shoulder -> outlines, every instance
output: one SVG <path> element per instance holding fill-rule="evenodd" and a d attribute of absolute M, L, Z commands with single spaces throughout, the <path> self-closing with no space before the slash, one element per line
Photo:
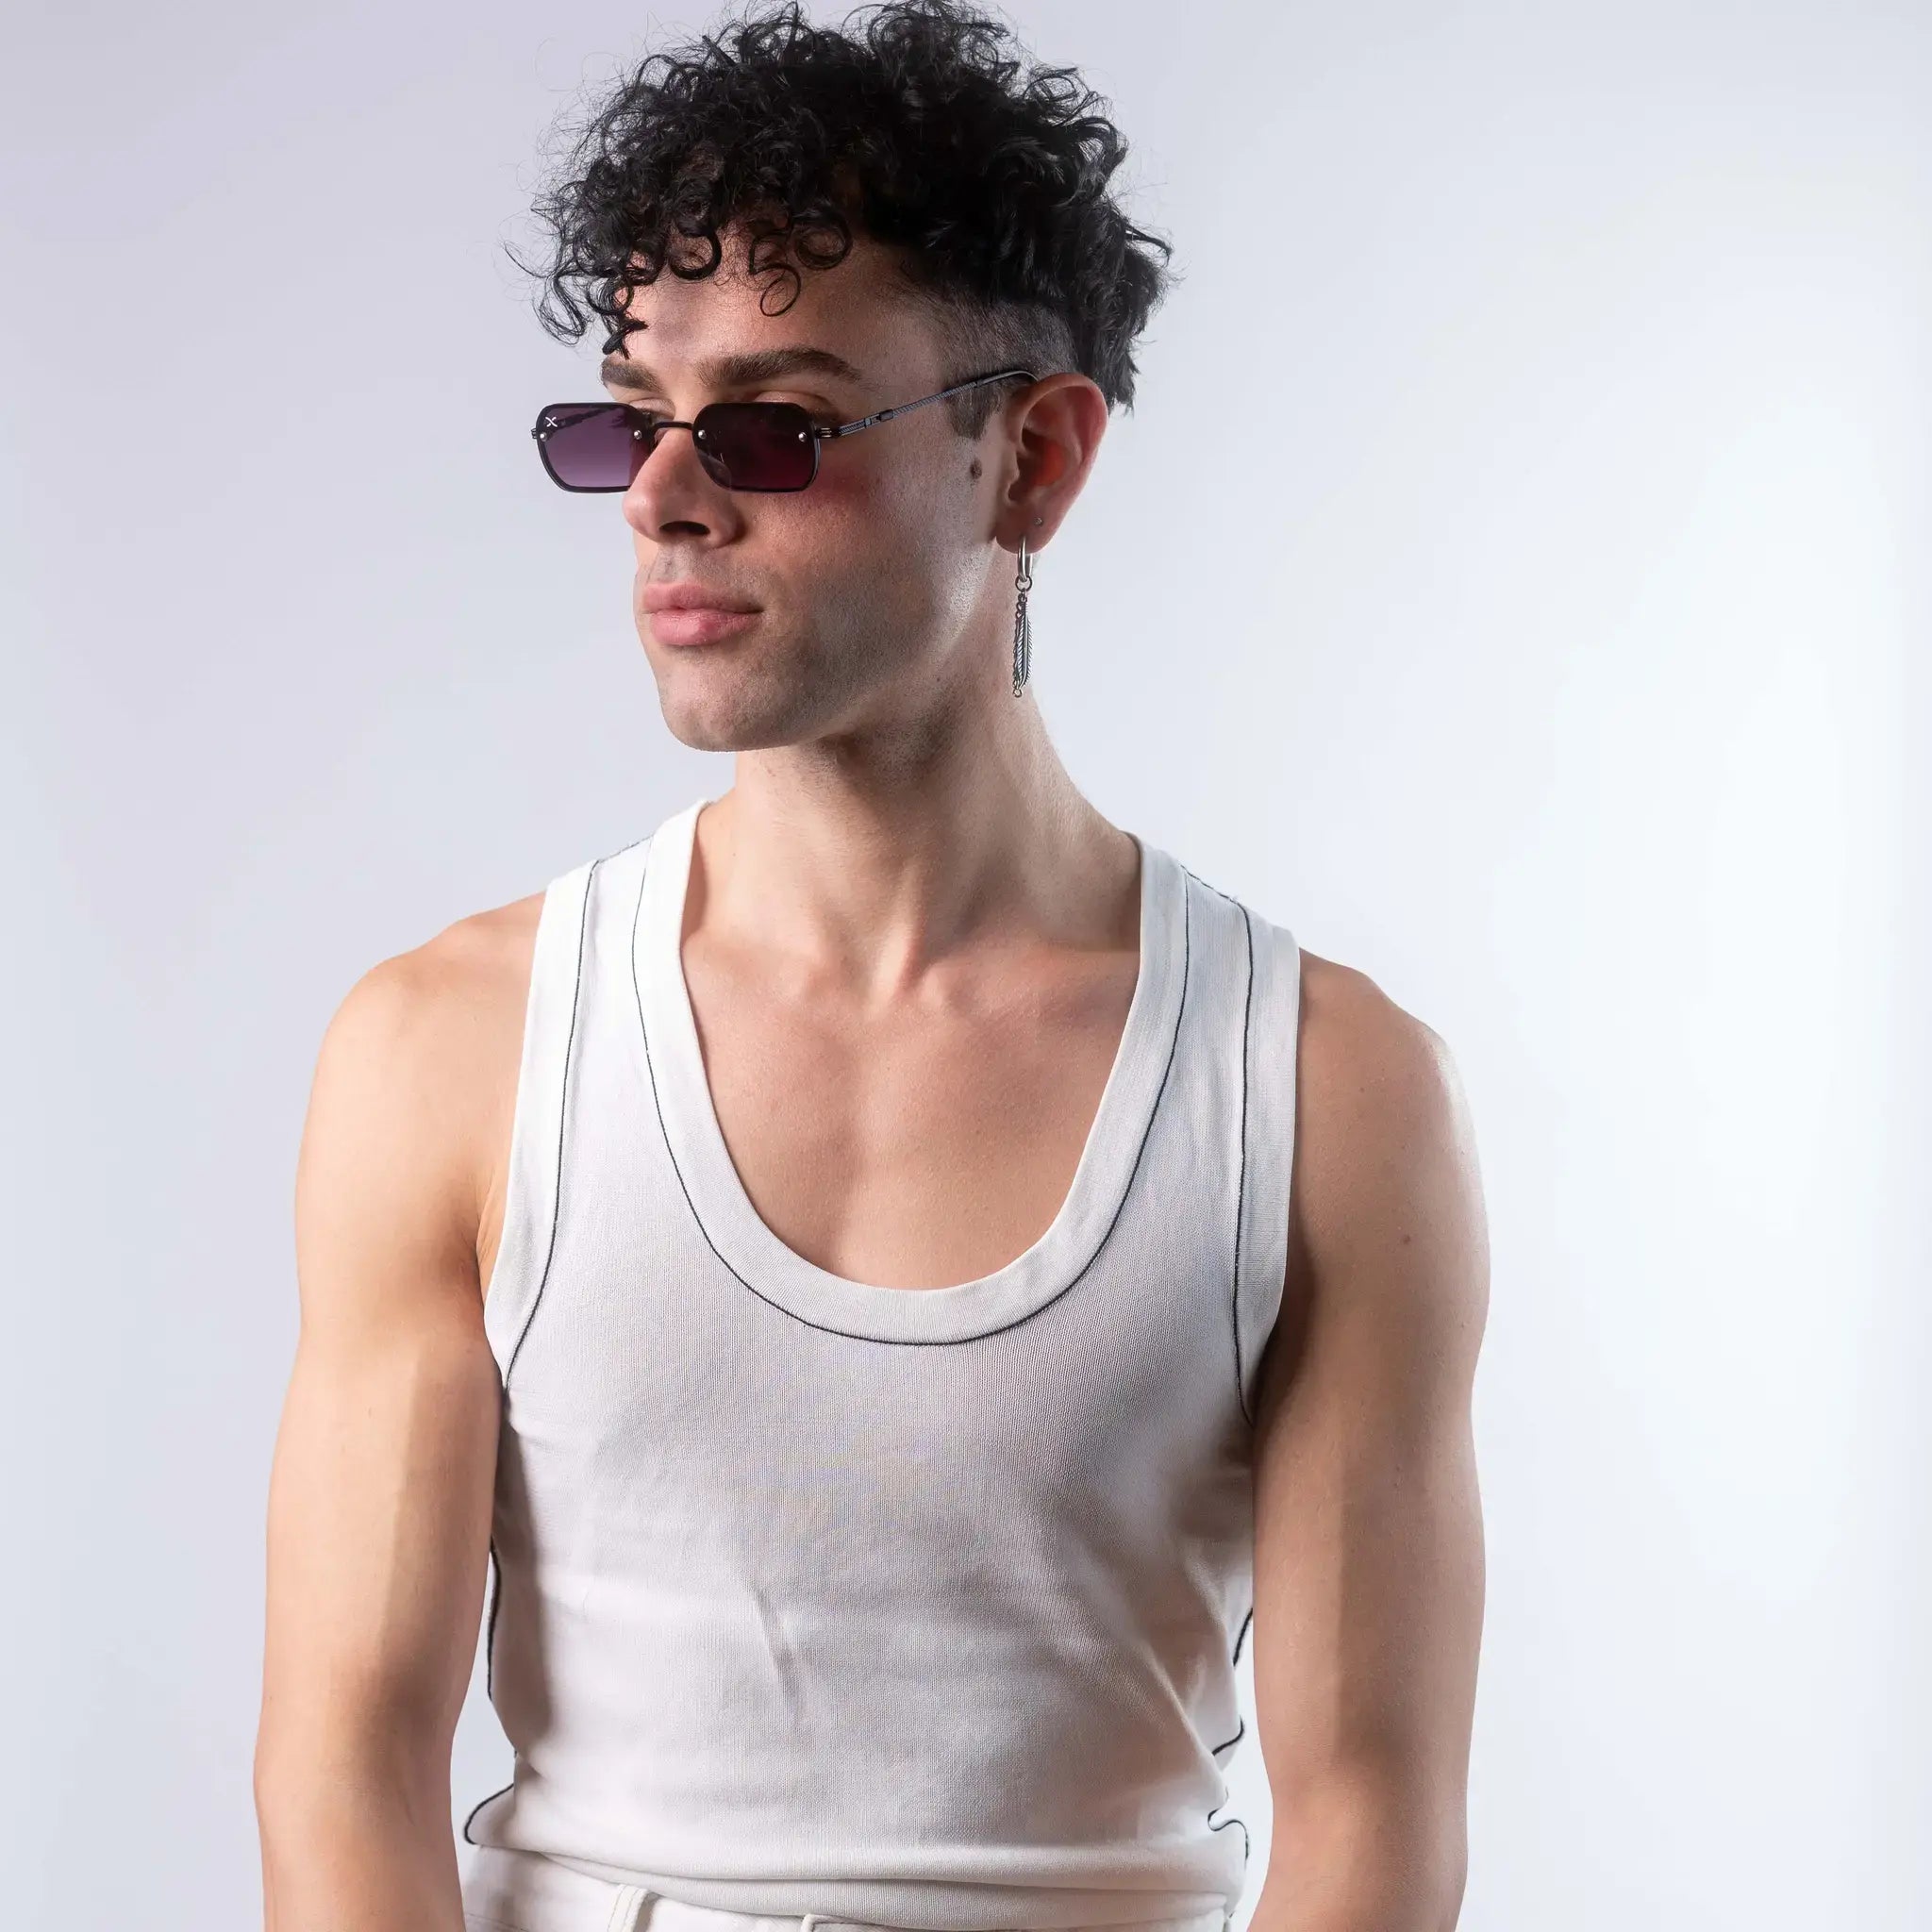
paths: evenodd
<path fill-rule="evenodd" d="M 1452 1050 L 1432 1027 L 1399 1005 L 1366 973 L 1300 948 L 1298 1084 L 1304 1108 L 1313 1112 L 1332 1133 L 1386 1141 L 1391 1134 L 1443 1122 L 1456 1102 L 1458 1082 Z"/>
<path fill-rule="evenodd" d="M 500 1191 L 521 1055 L 524 1016 L 544 891 L 460 918 L 418 945 L 375 962 L 348 988 L 326 1024 L 319 1049 L 298 1168 L 298 1224 L 335 1230 L 369 1217 L 372 1239 L 382 1229 L 448 1251 L 474 1252 L 486 1206 Z"/>
<path fill-rule="evenodd" d="M 1458 1069 L 1450 1046 L 1433 1027 L 1403 1008 L 1366 973 L 1301 950 L 1295 1134 L 1290 1200 L 1289 1331 L 1294 1334 L 1311 1321 L 1362 1319 L 1388 1336 L 1397 1328 L 1415 1340 L 1480 1329 L 1487 1302 L 1487 1243 L 1474 1132 Z"/>
<path fill-rule="evenodd" d="M 377 961 L 351 985 L 329 1021 L 323 1039 L 321 1065 L 394 1084 L 462 1059 L 465 1049 L 479 1045 L 512 1011 L 520 1024 L 544 893 L 541 890 L 517 900 L 460 918 L 413 948 Z"/>

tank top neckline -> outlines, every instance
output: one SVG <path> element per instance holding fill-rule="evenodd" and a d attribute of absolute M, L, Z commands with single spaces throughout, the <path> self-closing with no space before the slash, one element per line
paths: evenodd
<path fill-rule="evenodd" d="M 734 1166 L 713 1107 L 682 963 L 681 940 L 697 816 L 709 799 L 700 798 L 664 821 L 646 842 L 633 923 L 632 963 L 640 1024 L 639 1041 L 665 1141 L 688 1206 L 710 1249 L 744 1288 L 809 1325 L 885 1342 L 946 1342 L 974 1339 L 1024 1320 L 1075 1284 L 1097 1256 L 1126 1198 L 1177 1041 L 1188 973 L 1188 909 L 1185 873 L 1167 852 L 1132 833 L 1141 853 L 1140 959 L 1125 1024 L 1068 1192 L 1052 1223 L 1028 1249 L 991 1274 L 939 1288 L 909 1289 L 858 1282 L 820 1267 L 786 1244 L 758 1215 Z"/>

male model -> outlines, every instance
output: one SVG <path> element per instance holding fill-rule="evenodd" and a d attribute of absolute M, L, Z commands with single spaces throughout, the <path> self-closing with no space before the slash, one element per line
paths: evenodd
<path fill-rule="evenodd" d="M 1032 696 L 1026 586 L 1133 391 L 1133 341 L 1163 291 L 1166 245 L 1127 224 L 1107 187 L 1124 146 L 1070 71 L 1029 68 L 994 20 L 924 0 L 820 28 L 787 6 L 648 61 L 599 108 L 546 211 L 558 239 L 544 318 L 566 336 L 600 325 L 603 394 L 545 406 L 530 429 L 544 475 L 630 528 L 638 631 L 672 732 L 736 758 L 730 788 L 368 973 L 326 1030 L 299 1163 L 300 1341 L 272 1477 L 265 1690 L 255 1772 L 271 1932 L 809 1932 L 824 1924 L 975 1932 L 1113 1926 L 1222 1932 L 1254 1877 L 1257 1932 L 1446 1932 L 1457 1916 L 1483 1560 L 1469 1404 L 1487 1297 L 1483 1217 L 1465 1113 L 1442 1043 L 1375 989 L 1090 806 L 1056 756 Z M 509 1779 L 451 1829 L 448 1768 L 487 1581 L 488 1689 L 515 1753 Z M 1263 1874 L 1223 1774 L 1244 1738 L 1235 1671 L 1247 1641 L 1274 1820 Z M 1241 384 L 1205 376 L 1200 405 L 1242 427 Z M 1190 509 L 1207 515 L 1216 441 L 1204 433 Z"/>

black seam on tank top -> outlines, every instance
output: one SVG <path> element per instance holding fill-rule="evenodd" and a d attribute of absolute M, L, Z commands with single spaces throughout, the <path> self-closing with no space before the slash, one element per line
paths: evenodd
<path fill-rule="evenodd" d="M 1252 923 L 1245 906 L 1241 909 L 1246 945 L 1246 973 L 1241 1050 L 1241 1099 L 1240 1117 L 1240 1152 L 1235 1231 L 1234 1277 L 1231 1310 L 1238 1401 L 1244 1418 L 1252 1424 L 1255 1419 L 1247 1404 L 1241 1336 L 1241 1294 L 1245 1174 L 1246 1134 L 1249 1078 L 1249 1046 L 1254 980 L 1254 941 Z"/>
<path fill-rule="evenodd" d="M 492 1531 L 488 1547 L 491 1576 L 491 1595 L 485 1633 L 486 1696 L 493 1699 L 493 1647 L 498 1604 L 501 1591 L 501 1574 L 499 1554 Z"/>
<path fill-rule="evenodd" d="M 1242 1214 L 1244 1209 L 1246 1127 L 1249 1095 L 1249 1053 L 1254 976 L 1254 940 L 1252 916 L 1246 904 L 1203 878 L 1183 864 L 1182 870 L 1207 890 L 1215 893 L 1241 914 L 1247 960 L 1241 1054 L 1241 1091 L 1238 1151 L 1238 1178 L 1230 1313 L 1238 1405 L 1244 1420 L 1252 1426 L 1256 1419 L 1247 1402 L 1241 1330 L 1241 1284 L 1244 1253 Z"/>
<path fill-rule="evenodd" d="M 1243 1872 L 1244 1877 L 1251 1856 L 1251 1842 L 1245 1823 L 1235 1813 L 1216 1824 L 1213 1813 L 1230 1801 L 1225 1793 L 1223 1799 L 1208 1812 L 1209 1829 L 1220 1830 L 1231 1824 L 1241 1827 L 1243 1843 Z M 1237 1635 L 1230 1662 L 1238 1663 L 1241 1646 L 1254 1615 L 1252 1603 Z M 1245 1716 L 1240 1720 L 1237 1734 L 1225 1743 L 1215 1747 L 1213 1756 L 1239 1741 L 1245 1732 Z"/>
<path fill-rule="evenodd" d="M 461 1834 L 465 1840 L 474 1845 L 478 1843 L 470 1834 L 470 1825 L 484 1807 L 495 1799 L 513 1789 L 514 1781 L 513 1776 L 511 1782 L 479 1801 L 465 1817 L 461 1829 Z"/>
<path fill-rule="evenodd" d="M 1210 1756 L 1218 1757 L 1219 1754 L 1231 1748 L 1241 1740 L 1245 1733 L 1245 1721 L 1243 1716 L 1239 1723 L 1237 1732 L 1224 1741 L 1210 1748 Z"/>
<path fill-rule="evenodd" d="M 589 905 L 597 869 L 604 861 L 594 861 L 585 881 L 580 919 L 571 1019 L 566 1038 L 558 1118 L 558 1146 L 551 1222 L 544 1261 L 536 1291 L 503 1372 L 499 1411 L 507 1410 L 510 1377 L 524 1341 L 527 1336 L 550 1273 L 560 1216 L 569 1082 L 577 1016 L 580 1005 Z M 489 1544 L 491 1572 L 491 1585 L 485 1631 L 486 1695 L 493 1699 L 494 1642 L 502 1588 L 500 1559 L 492 1532 Z M 541 971 L 541 961 L 533 956 L 532 974 Z"/>
<path fill-rule="evenodd" d="M 608 862 L 647 842 L 648 834 L 591 861 L 585 880 L 579 923 L 571 1020 L 566 1040 L 558 1122 L 558 1156 L 553 1195 L 553 1210 L 544 1262 L 537 1290 L 504 1370 L 503 1380 L 505 1395 L 515 1359 L 528 1332 L 547 1281 L 560 1217 L 569 1081 L 576 1023 L 581 1000 L 589 908 L 598 871 Z M 533 958 L 532 973 L 539 971 L 538 961 Z"/>
<path fill-rule="evenodd" d="M 575 985 L 560 1089 L 557 1174 L 553 1195 L 553 1215 L 545 1261 L 537 1291 L 503 1374 L 503 1399 L 507 1401 L 509 1374 L 529 1327 L 547 1279 L 560 1215 L 567 1090 L 578 1005 L 580 1001 L 589 903 L 597 870 L 608 859 L 622 856 L 646 841 L 647 834 L 594 860 L 586 878 L 579 930 Z M 493 1700 L 493 1666 L 494 1640 L 502 1591 L 501 1556 L 492 1532 L 487 1546 L 491 1570 L 491 1592 L 485 1628 L 486 1696 Z M 468 1826 L 486 1805 L 514 1787 L 514 1776 L 511 1783 L 481 1799 L 466 1817 L 461 1829 L 465 1840 L 474 1844 Z M 532 973 L 540 970 L 533 957 Z"/>
<path fill-rule="evenodd" d="M 1206 889 L 1227 901 L 1231 905 L 1240 905 L 1240 901 L 1221 888 L 1207 880 L 1182 861 L 1177 861 L 1184 872 Z"/>
<path fill-rule="evenodd" d="M 694 1224 L 722 1266 L 750 1292 L 774 1309 L 808 1327 L 858 1341 L 893 1345 L 953 1346 L 992 1339 L 1044 1312 L 1075 1286 L 1104 1252 L 1133 1189 L 1171 1074 L 1184 1024 L 1191 974 L 1191 909 L 1189 896 L 1183 889 L 1183 974 L 1168 1058 L 1126 1181 L 1108 1224 L 1089 1257 L 1071 1279 L 1043 1303 L 998 1327 L 961 1337 L 881 1337 L 809 1320 L 762 1292 L 736 1270 L 717 1246 L 697 1209 L 680 1167 L 661 1108 L 637 969 L 637 937 L 651 854 L 647 853 L 641 876 L 630 947 L 634 991 L 647 1071 L 667 1157 L 679 1182 Z"/>
<path fill-rule="evenodd" d="M 585 881 L 581 906 L 571 1016 L 565 1042 L 557 1126 L 557 1156 L 552 1215 L 544 1261 L 537 1289 L 503 1374 L 505 1398 L 518 1354 L 529 1331 L 546 1285 L 555 1253 L 560 1212 L 568 1110 L 568 1094 L 577 1019 L 581 1003 L 589 908 L 598 870 L 606 860 L 600 858 L 592 863 Z"/>
<path fill-rule="evenodd" d="M 1243 1843 L 1243 1868 L 1244 1874 L 1249 1859 L 1251 1848 L 1246 1825 L 1238 1814 L 1230 1814 L 1217 1823 L 1209 1811 L 1208 1821 L 1209 1829 L 1219 1831 L 1234 1824 L 1241 1829 Z M 1220 1809 L 1219 1805 L 1212 1809 Z"/>

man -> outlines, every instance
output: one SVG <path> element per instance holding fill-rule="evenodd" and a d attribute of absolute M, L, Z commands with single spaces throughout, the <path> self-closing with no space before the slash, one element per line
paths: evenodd
<path fill-rule="evenodd" d="M 1025 581 L 1085 485 L 1163 277 L 1106 192 L 1123 149 L 1089 94 L 1026 78 L 993 22 L 927 0 L 839 33 L 783 8 L 643 69 L 603 108 L 551 213 L 565 327 L 608 324 L 603 401 L 550 406 L 532 433 L 554 482 L 615 494 L 635 543 L 637 626 L 673 733 L 737 757 L 726 791 L 371 971 L 343 1000 L 323 1042 L 298 1173 L 301 1337 L 272 1476 L 264 1700 L 255 1771 L 271 1932 L 770 1931 L 771 1921 L 929 1927 L 1225 1926 L 1252 1874 L 1222 1773 L 1242 1740 L 1234 1669 L 1252 1628 L 1257 1729 L 1275 1814 L 1252 1922 L 1262 1932 L 1443 1932 L 1458 1914 L 1483 1562 L 1469 1403 L 1488 1291 L 1476 1164 L 1450 1057 L 1425 1025 L 1089 805 L 1055 755 L 1031 695 Z M 488 1575 L 488 1688 L 516 1751 L 511 1778 L 450 1831 L 447 1773 Z"/>

